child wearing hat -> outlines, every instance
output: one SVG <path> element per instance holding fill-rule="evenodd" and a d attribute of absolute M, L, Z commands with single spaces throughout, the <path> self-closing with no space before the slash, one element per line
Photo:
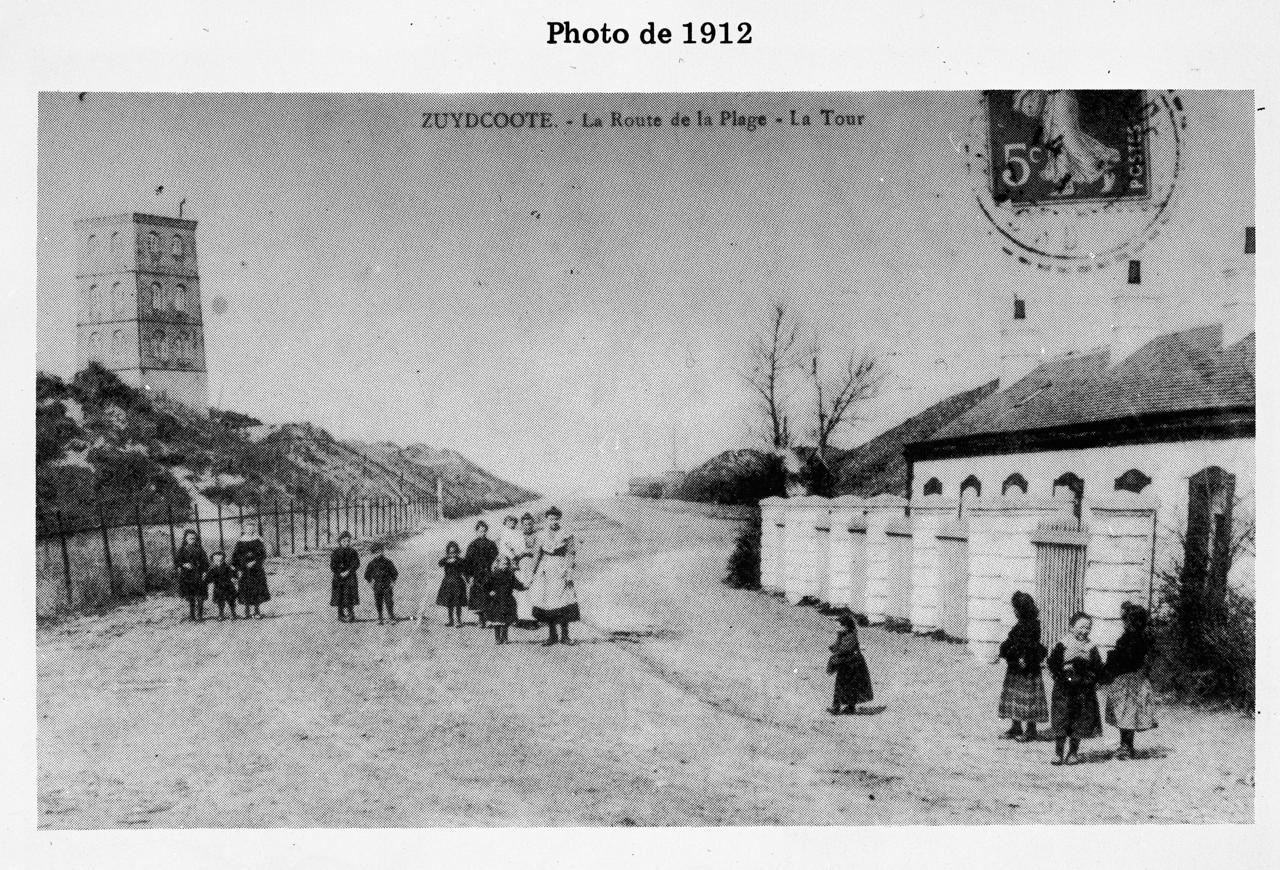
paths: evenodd
<path fill-rule="evenodd" d="M 358 554 L 350 544 L 352 538 L 350 532 L 344 531 L 338 537 L 338 546 L 331 555 L 332 586 L 331 591 L 331 606 L 338 607 L 338 621 L 355 622 L 354 607 L 359 603 L 358 588 L 358 569 L 361 563 Z"/>
<path fill-rule="evenodd" d="M 384 546 L 380 543 L 374 543 L 371 548 L 374 556 L 366 568 L 365 579 L 371 584 L 379 623 L 383 624 L 384 606 L 388 617 L 393 624 L 396 620 L 394 609 L 394 584 L 398 577 L 398 571 L 393 562 L 384 555 Z"/>
<path fill-rule="evenodd" d="M 831 715 L 856 714 L 856 704 L 873 700 L 873 692 L 868 668 L 860 648 L 856 622 L 850 614 L 844 613 L 839 618 L 841 629 L 834 644 L 829 647 L 831 654 L 827 667 L 827 673 L 835 675 L 833 702 L 828 711 Z"/>

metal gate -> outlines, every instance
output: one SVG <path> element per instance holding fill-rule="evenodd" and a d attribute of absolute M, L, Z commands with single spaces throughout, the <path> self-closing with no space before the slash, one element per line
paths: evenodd
<path fill-rule="evenodd" d="M 938 585 L 938 627 L 950 637 L 957 639 L 967 639 L 968 629 L 968 541 L 966 524 L 962 521 L 940 528 L 937 539 L 939 572 Z"/>
<path fill-rule="evenodd" d="M 1032 537 L 1036 550 L 1036 600 L 1041 613 L 1043 639 L 1049 647 L 1067 631 L 1071 614 L 1083 609 L 1087 532 L 1074 518 L 1042 522 Z"/>

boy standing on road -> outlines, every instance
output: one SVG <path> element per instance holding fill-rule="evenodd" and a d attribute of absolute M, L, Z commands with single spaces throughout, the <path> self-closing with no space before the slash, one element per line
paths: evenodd
<path fill-rule="evenodd" d="M 394 609 L 394 597 L 393 588 L 398 575 L 397 567 L 383 553 L 383 544 L 375 543 L 371 547 L 374 557 L 366 567 L 365 579 L 371 584 L 378 616 L 378 623 L 383 624 L 384 605 L 388 617 L 393 624 L 396 620 Z"/>

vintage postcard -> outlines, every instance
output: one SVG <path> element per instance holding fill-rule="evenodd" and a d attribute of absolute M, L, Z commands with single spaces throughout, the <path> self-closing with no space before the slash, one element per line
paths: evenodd
<path fill-rule="evenodd" d="M 1255 231 L 1253 91 L 1155 89 L 736 93 L 149 93 L 46 91 L 38 97 L 36 476 L 37 824 L 41 830 L 150 829 L 888 825 L 1251 824 L 1255 819 Z"/>

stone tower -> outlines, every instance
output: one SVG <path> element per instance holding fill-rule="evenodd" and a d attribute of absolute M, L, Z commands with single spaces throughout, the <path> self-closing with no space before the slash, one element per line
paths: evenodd
<path fill-rule="evenodd" d="M 137 213 L 84 220 L 76 223 L 78 323 L 77 334 L 79 368 L 94 360 L 118 375 L 124 382 L 144 391 L 174 399 L 196 410 L 206 411 L 208 403 L 200 294 L 195 241 L 196 221 Z"/>

